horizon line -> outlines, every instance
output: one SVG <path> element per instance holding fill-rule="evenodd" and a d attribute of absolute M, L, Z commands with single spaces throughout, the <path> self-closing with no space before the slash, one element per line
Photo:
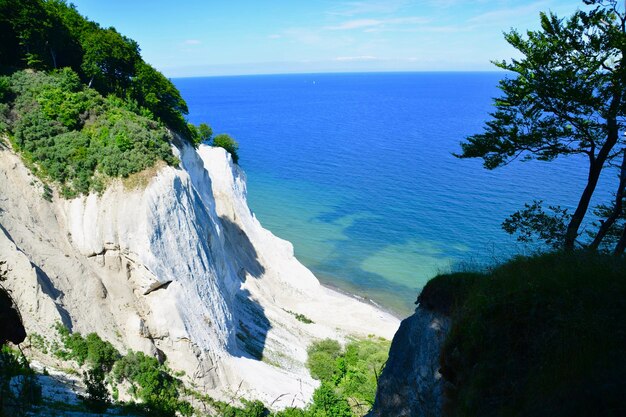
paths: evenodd
<path fill-rule="evenodd" d="M 180 76 L 168 76 L 169 79 L 180 79 L 203 78 L 236 77 L 276 76 L 299 75 L 315 75 L 368 74 L 400 74 L 431 73 L 507 73 L 508 71 L 496 68 L 492 70 L 396 70 L 374 71 L 325 71 L 309 72 L 305 71 L 301 72 L 287 72 L 265 73 L 251 73 L 229 74 L 190 75 Z"/>

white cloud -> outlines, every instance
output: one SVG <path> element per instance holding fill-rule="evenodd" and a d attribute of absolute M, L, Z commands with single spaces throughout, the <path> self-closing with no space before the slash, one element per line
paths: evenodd
<path fill-rule="evenodd" d="M 200 40 L 194 39 L 188 39 L 183 42 L 184 45 L 200 45 L 202 42 Z"/>
<path fill-rule="evenodd" d="M 371 19 L 358 19 L 346 21 L 337 25 L 324 27 L 328 30 L 352 30 L 356 29 L 369 28 L 391 27 L 411 25 L 426 24 L 430 20 L 422 17 L 403 17 L 401 18 Z"/>
<path fill-rule="evenodd" d="M 350 1 L 342 3 L 336 8 L 329 12 L 329 14 L 343 16 L 351 16 L 367 14 L 391 14 L 396 12 L 408 5 L 412 0 L 365 0 L 363 1 Z"/>
<path fill-rule="evenodd" d="M 378 26 L 381 24 L 381 20 L 371 19 L 360 19 L 354 20 L 347 21 L 335 26 L 329 26 L 325 29 L 332 30 L 349 30 L 369 27 Z"/>
<path fill-rule="evenodd" d="M 469 32 L 475 29 L 477 25 L 430 25 L 426 24 L 418 27 L 405 27 L 401 28 L 395 27 L 390 28 L 382 27 L 374 27 L 365 29 L 364 32 L 371 33 L 395 32 L 406 33 L 419 33 L 423 34 L 430 33 L 448 33 L 448 34 L 464 32 Z"/>
<path fill-rule="evenodd" d="M 333 60 L 336 61 L 344 62 L 347 61 L 369 61 L 376 60 L 379 58 L 372 56 L 346 56 L 342 57 L 337 57 Z"/>

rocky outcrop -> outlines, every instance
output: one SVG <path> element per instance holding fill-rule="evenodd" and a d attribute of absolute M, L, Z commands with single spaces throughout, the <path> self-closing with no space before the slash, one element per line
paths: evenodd
<path fill-rule="evenodd" d="M 4 285 L 10 289 L 22 313 L 27 332 L 55 338 L 54 323 L 61 321 L 74 331 L 98 333 L 122 351 L 130 349 L 166 356 L 171 369 L 185 372 L 184 381 L 217 398 L 230 399 L 235 396 L 258 398 L 275 407 L 306 404 L 317 384 L 305 370 L 306 348 L 314 339 L 330 337 L 340 339 L 350 335 L 363 336 L 374 334 L 390 338 L 399 321 L 374 307 L 325 288 L 294 256 L 292 246 L 263 228 L 247 206 L 245 176 L 224 150 L 201 145 L 198 149 L 183 145 L 173 149 L 181 162 L 180 167 L 161 167 L 143 188 L 128 188 L 131 181 L 112 180 L 105 192 L 68 200 L 55 198 L 50 203 L 43 198 L 43 185 L 10 149 L 0 147 L 0 260 L 7 261 L 9 272 Z M 302 323 L 286 311 L 301 313 L 314 320 L 313 324 Z"/>
<path fill-rule="evenodd" d="M 378 388 L 374 406 L 369 417 L 437 417 L 442 415 L 444 382 L 440 372 L 439 358 L 442 345 L 449 330 L 450 320 L 447 316 L 438 311 L 420 305 L 412 316 L 402 321 L 399 328 L 392 341 L 388 360 L 378 382 Z"/>

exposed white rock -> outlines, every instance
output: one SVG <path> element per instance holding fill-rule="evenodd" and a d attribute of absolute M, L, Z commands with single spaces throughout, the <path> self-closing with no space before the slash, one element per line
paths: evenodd
<path fill-rule="evenodd" d="M 4 285 L 11 289 L 23 314 L 27 331 L 53 336 L 52 323 L 61 320 L 78 332 L 96 332 L 120 348 L 165 353 L 171 368 L 185 371 L 185 380 L 218 397 L 240 396 L 260 399 L 276 407 L 306 404 L 317 384 L 304 368 L 307 346 L 316 338 L 376 335 L 391 338 L 399 324 L 398 320 L 370 305 L 321 286 L 315 276 L 294 258 L 292 245 L 264 229 L 247 206 L 245 176 L 223 149 L 201 145 L 198 150 L 185 146 L 174 149 L 181 161 L 181 168 L 162 167 L 146 188 L 129 190 L 119 181 L 114 181 L 102 195 L 93 194 L 72 200 L 55 199 L 50 204 L 42 198 L 41 185 L 10 149 L 0 149 L 0 259 L 7 259 L 10 270 Z M 315 324 L 302 324 L 287 310 L 307 315 Z"/>

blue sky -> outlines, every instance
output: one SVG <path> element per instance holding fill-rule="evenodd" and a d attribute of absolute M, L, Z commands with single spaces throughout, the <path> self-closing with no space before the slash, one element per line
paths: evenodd
<path fill-rule="evenodd" d="M 140 42 L 143 58 L 170 77 L 305 72 L 370 71 L 425 71 L 494 70 L 490 60 L 514 57 L 514 52 L 502 38 L 502 32 L 514 27 L 522 29 L 536 28 L 540 10 L 551 10 L 564 17 L 574 11 L 583 1 L 571 0 L 369 0 L 345 1 L 315 0 L 179 0 L 175 2 L 160 0 L 73 0 L 80 13 L 104 26 L 114 26 L 122 33 Z"/>

